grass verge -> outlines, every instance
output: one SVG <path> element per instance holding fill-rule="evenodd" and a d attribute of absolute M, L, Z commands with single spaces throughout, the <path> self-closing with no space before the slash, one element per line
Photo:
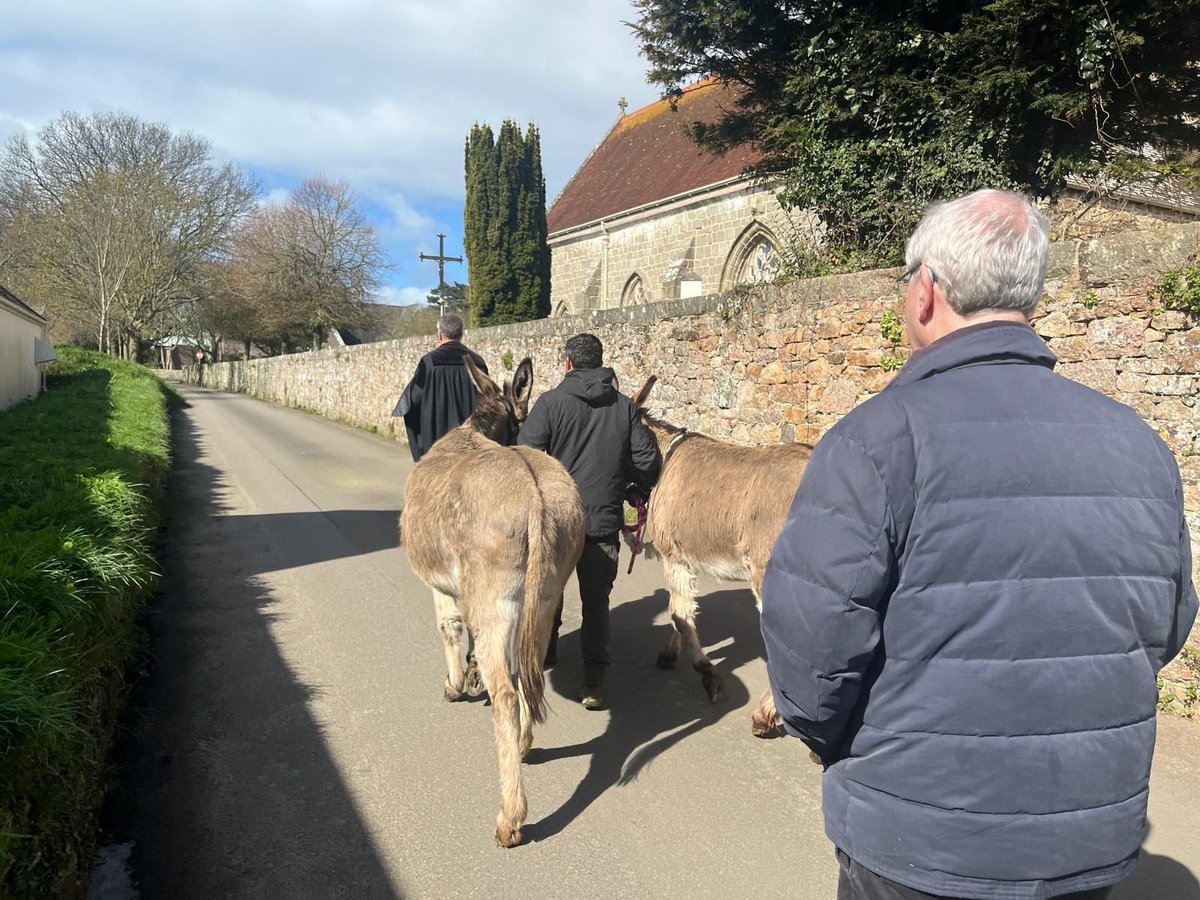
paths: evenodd
<path fill-rule="evenodd" d="M 0 414 L 0 897 L 79 897 L 90 868 L 96 816 L 106 785 L 106 759 L 129 664 L 140 643 L 139 619 L 143 604 L 159 576 L 153 553 L 169 462 L 168 406 L 174 394 L 145 368 L 97 354 L 65 348 L 51 370 L 47 392 Z"/>

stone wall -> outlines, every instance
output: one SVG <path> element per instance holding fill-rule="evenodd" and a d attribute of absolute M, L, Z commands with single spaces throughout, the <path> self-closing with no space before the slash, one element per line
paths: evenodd
<path fill-rule="evenodd" d="M 561 344 L 573 333 L 590 330 L 600 337 L 625 390 L 631 393 L 650 372 L 660 378 L 650 402 L 653 410 L 672 422 L 740 443 L 759 444 L 792 440 L 813 442 L 852 407 L 884 386 L 893 373 L 882 365 L 892 350 L 879 331 L 883 312 L 899 306 L 893 271 L 873 271 L 628 308 L 605 310 L 469 332 L 466 342 L 483 355 L 494 373 L 504 373 L 504 354 L 516 361 L 529 354 L 535 362 L 535 394 L 559 381 Z M 1179 313 L 1157 309 L 1150 292 L 1162 273 L 1184 266 L 1200 249 L 1200 225 L 1180 225 L 1149 232 L 1110 235 L 1092 241 L 1053 244 L 1044 301 L 1034 324 L 1060 359 L 1059 371 L 1133 406 L 1167 440 L 1179 459 L 1194 525 L 1200 525 L 1200 415 L 1197 406 L 1200 325 Z M 241 391 L 387 434 L 395 432 L 390 410 L 432 340 L 409 339 L 203 367 L 205 386 Z M 193 368 L 185 376 L 194 382 L 200 376 Z"/>
<path fill-rule="evenodd" d="M 636 275 L 641 278 L 645 303 L 679 298 L 682 278 L 699 278 L 699 293 L 716 293 L 729 284 L 742 253 L 759 233 L 770 235 L 778 245 L 793 242 L 798 226 L 811 230 L 810 217 L 802 215 L 795 220 L 782 209 L 771 186 L 741 183 L 579 230 L 551 236 L 552 262 L 552 308 L 557 313 L 620 307 L 629 280 Z"/>

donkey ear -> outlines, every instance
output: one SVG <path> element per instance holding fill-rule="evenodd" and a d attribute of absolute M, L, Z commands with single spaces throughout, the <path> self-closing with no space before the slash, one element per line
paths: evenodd
<path fill-rule="evenodd" d="M 641 409 L 645 404 L 652 389 L 656 383 L 657 379 L 656 375 L 650 374 L 638 392 L 633 398 L 633 404 L 636 409 Z"/>
<path fill-rule="evenodd" d="M 487 399 L 500 396 L 501 391 L 497 384 L 486 374 L 480 370 L 474 362 L 472 357 L 469 353 L 464 355 L 464 363 L 475 386 L 479 399 Z"/>
<path fill-rule="evenodd" d="M 533 368 L 531 359 L 526 356 L 516 368 L 510 387 L 512 399 L 522 420 L 527 416 L 529 401 L 531 396 L 533 379 Z"/>

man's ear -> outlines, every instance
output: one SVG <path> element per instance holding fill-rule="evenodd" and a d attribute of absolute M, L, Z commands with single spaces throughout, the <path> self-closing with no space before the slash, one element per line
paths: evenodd
<path fill-rule="evenodd" d="M 533 368 L 531 358 L 525 357 L 517 367 L 509 387 L 514 405 L 517 409 L 519 418 L 523 421 L 528 414 L 528 407 L 532 389 L 533 375 Z"/>
<path fill-rule="evenodd" d="M 918 319 L 923 324 L 927 324 L 933 317 L 937 300 L 940 294 L 941 302 L 946 302 L 943 289 L 933 280 L 932 272 L 926 267 L 922 265 L 919 275 L 920 294 L 918 301 Z"/>
<path fill-rule="evenodd" d="M 470 354 L 464 354 L 464 362 L 480 399 L 488 399 L 501 396 L 501 391 L 499 386 L 476 366 Z"/>

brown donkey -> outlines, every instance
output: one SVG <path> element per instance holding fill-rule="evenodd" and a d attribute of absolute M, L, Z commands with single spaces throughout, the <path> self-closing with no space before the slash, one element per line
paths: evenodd
<path fill-rule="evenodd" d="M 580 555 L 584 538 L 584 513 L 573 481 L 563 466 L 547 454 L 511 445 L 528 410 L 533 366 L 527 357 L 517 368 L 512 382 L 502 390 L 467 357 L 466 364 L 477 390 L 477 408 L 466 422 L 437 441 L 411 472 L 406 485 L 400 524 L 402 540 L 412 569 L 433 591 L 439 630 L 444 642 L 448 673 L 444 690 L 447 700 L 459 700 L 466 689 L 477 694 L 479 677 L 490 696 L 499 760 L 501 799 L 495 837 L 504 848 L 519 845 L 527 811 L 520 764 L 532 747 L 532 726 L 545 718 L 545 685 L 542 667 L 556 606 Z"/>
<path fill-rule="evenodd" d="M 811 445 L 793 443 L 764 447 L 739 447 L 644 415 L 663 456 L 662 474 L 650 497 L 644 541 L 662 558 L 670 595 L 670 611 L 674 629 L 667 647 L 658 656 L 658 666 L 667 670 L 675 665 L 682 642 L 710 700 L 715 701 L 723 690 L 720 677 L 701 646 L 696 629 L 696 576 L 704 575 L 726 581 L 749 581 L 761 612 L 761 584 L 771 552 L 812 451 Z M 762 737 L 772 734 L 780 723 L 769 686 L 751 717 L 753 734 Z M 640 409 L 656 379 L 652 375 L 634 398 Z"/>

